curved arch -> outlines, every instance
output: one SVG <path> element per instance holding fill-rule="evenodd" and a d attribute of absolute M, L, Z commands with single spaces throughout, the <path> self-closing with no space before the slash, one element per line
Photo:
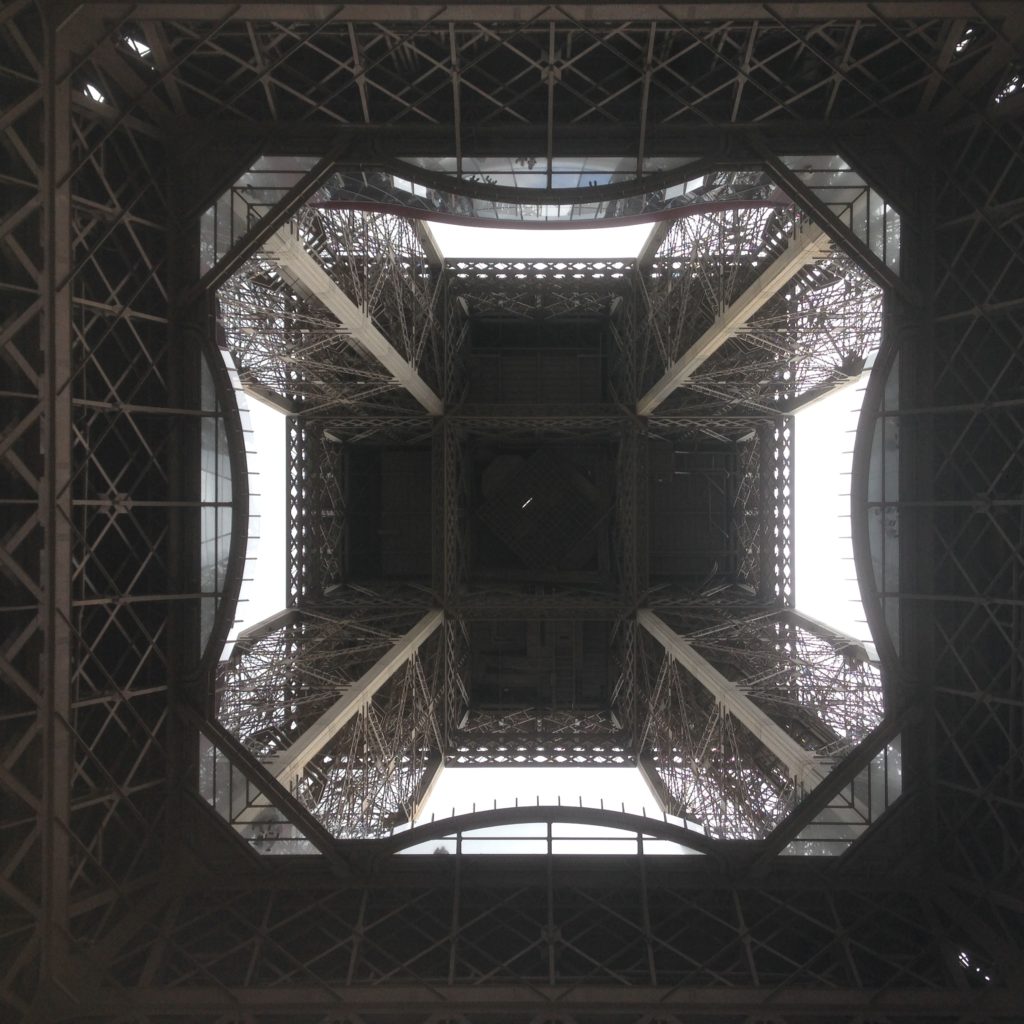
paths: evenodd
<path fill-rule="evenodd" d="M 887 385 L 895 364 L 897 349 L 895 339 L 885 336 L 867 383 L 856 432 L 851 470 L 851 532 L 854 564 L 866 620 L 886 673 L 896 673 L 898 669 L 898 654 L 885 618 L 875 573 L 869 526 L 869 488 L 875 437 L 881 423 L 880 412 Z"/>
<path fill-rule="evenodd" d="M 524 196 L 529 200 L 559 203 L 578 201 L 585 196 L 590 202 L 625 198 L 655 192 L 692 179 L 696 175 L 736 169 L 722 167 L 714 160 L 698 159 L 671 169 L 623 181 L 585 187 L 543 188 L 534 189 L 472 180 L 443 172 L 435 171 L 398 159 L 392 159 L 381 165 L 381 169 L 430 188 L 473 198 L 510 202 L 521 201 Z M 757 161 L 751 161 L 750 168 L 765 171 L 764 165 Z"/>
<path fill-rule="evenodd" d="M 664 820 L 634 814 L 596 808 L 547 805 L 531 805 L 473 812 L 433 821 L 393 835 L 378 842 L 390 852 L 398 852 L 432 840 L 447 838 L 454 834 L 513 824 L 537 823 L 552 824 L 557 823 L 601 826 L 668 841 L 703 854 L 711 854 L 717 851 L 715 839 Z"/>
<path fill-rule="evenodd" d="M 317 195 L 310 197 L 309 205 L 324 208 L 372 208 L 404 216 L 458 224 L 482 222 L 492 226 L 540 228 L 544 229 L 646 224 L 673 220 L 687 210 L 710 211 L 764 206 L 785 207 L 793 203 L 760 162 L 743 169 L 761 175 L 758 181 L 712 185 L 713 196 L 696 196 L 683 190 L 677 196 L 666 196 L 668 190 L 692 180 L 694 174 L 734 173 L 738 169 L 717 167 L 713 161 L 702 160 L 668 171 L 624 182 L 573 188 L 532 189 L 457 178 L 394 160 L 371 167 L 338 167 Z M 569 215 L 524 216 L 530 208 L 570 207 Z"/>
<path fill-rule="evenodd" d="M 426 220 L 455 225 L 473 224 L 501 229 L 554 230 L 580 230 L 639 225 L 651 225 L 678 220 L 693 215 L 753 209 L 786 209 L 793 205 L 790 201 L 734 200 L 695 203 L 684 206 L 634 215 L 626 215 L 581 221 L 567 220 L 556 221 L 500 219 L 438 212 L 410 205 L 357 200 L 327 200 L 309 203 L 314 207 L 321 209 L 340 209 L 389 214 L 415 220 Z"/>
<path fill-rule="evenodd" d="M 203 346 L 201 356 L 213 380 L 218 419 L 222 419 L 228 444 L 228 453 L 231 476 L 231 536 L 224 580 L 217 599 L 213 626 L 201 654 L 199 669 L 201 679 L 212 671 L 228 637 L 240 595 L 249 536 L 250 499 L 248 483 L 248 467 L 241 415 L 232 378 L 233 368 L 218 327 L 216 339 L 211 339 Z"/>

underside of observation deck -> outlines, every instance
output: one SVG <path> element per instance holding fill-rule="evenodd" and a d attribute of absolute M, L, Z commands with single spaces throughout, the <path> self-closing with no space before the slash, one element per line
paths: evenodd
<path fill-rule="evenodd" d="M 0 12 L 5 194 L 0 230 L 4 291 L 2 757 L 0 1002 L 12 1020 L 742 1022 L 1015 1021 L 1024 998 L 1022 594 L 1022 238 L 1021 10 L 1008 2 L 723 4 L 544 7 L 173 3 L 58 5 L 16 0 Z M 696 856 L 403 857 L 388 836 L 418 805 L 438 769 L 546 758 L 639 765 L 666 805 L 704 824 Z M 856 566 L 881 660 L 792 610 L 785 499 L 793 408 L 860 372 L 865 351 L 842 348 L 821 359 L 821 332 L 790 330 L 785 321 L 851 323 L 876 291 L 881 338 L 854 456 Z M 613 218 L 657 221 L 651 244 L 634 262 L 564 268 L 442 261 L 421 216 L 480 217 L 539 184 L 545 206 L 595 206 Z M 226 669 L 216 667 L 240 584 L 247 519 L 243 426 L 231 395 L 245 385 L 289 412 L 289 607 L 242 639 Z M 899 262 L 821 187 L 818 158 L 839 158 L 902 216 Z M 857 785 L 901 737 L 902 797 L 875 816 Z M 838 857 L 783 855 L 842 811 L 868 823 Z M 736 206 L 680 217 L 668 190 L 702 177 Z M 293 175 L 262 194 L 239 182 L 262 158 L 292 161 Z M 264 823 L 285 827 L 314 853 L 274 856 Z M 581 160 L 606 153 L 622 159 L 617 175 L 590 187 Z M 213 251 L 203 250 L 202 216 L 229 194 Z M 801 292 L 769 289 L 765 270 L 789 263 Z M 742 241 L 774 242 L 757 267 Z M 898 473 L 871 473 L 898 449 Z"/>

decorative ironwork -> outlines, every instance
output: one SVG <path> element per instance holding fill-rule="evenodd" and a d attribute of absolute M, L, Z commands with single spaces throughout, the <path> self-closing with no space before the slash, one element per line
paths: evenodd
<path fill-rule="evenodd" d="M 561 711 L 542 709 L 515 709 L 503 712 L 469 711 L 453 737 L 453 751 L 448 758 L 452 766 L 505 766 L 522 765 L 623 766 L 635 763 L 625 733 L 607 712 Z"/>
<path fill-rule="evenodd" d="M 268 262 L 253 259 L 218 292 L 219 320 L 245 383 L 264 389 L 298 407 L 329 413 L 345 408 L 372 411 L 394 397 L 398 385 L 377 362 L 347 341 L 339 323 L 326 309 L 296 295 Z"/>
<path fill-rule="evenodd" d="M 508 1006 L 545 1019 L 700 1014 L 722 1021 L 824 1017 L 842 1024 L 878 1019 L 1020 1018 L 1021 713 L 1020 608 L 1020 229 L 1019 31 L 1014 2 L 953 0 L 927 12 L 898 2 L 810 5 L 799 19 L 764 4 L 730 4 L 726 22 L 717 10 L 642 4 L 595 19 L 593 5 L 521 5 L 498 21 L 461 6 L 442 15 L 388 4 L 323 13 L 308 5 L 175 4 L 83 4 L 69 11 L 17 0 L 0 11 L 7 168 L 0 232 L 6 303 L 0 346 L 5 368 L 3 470 L 3 792 L 5 928 L 0 999 L 12 1019 L 234 1019 L 415 1016 L 500 1021 Z M 185 438 L 200 406 L 196 380 L 203 320 L 182 301 L 191 278 L 195 220 L 268 142 L 287 151 L 325 152 L 343 132 L 353 161 L 485 149 L 532 152 L 546 175 L 562 152 L 602 142 L 642 172 L 652 158 L 714 147 L 744 168 L 764 152 L 836 152 L 902 202 L 900 285 L 922 305 L 886 308 L 901 361 L 900 405 L 886 405 L 902 449 L 900 491 L 886 493 L 885 526 L 906 554 L 884 597 L 901 611 L 896 696 L 921 717 L 903 732 L 907 798 L 835 864 L 759 864 L 730 852 L 705 870 L 702 858 L 624 858 L 594 874 L 558 857 L 512 872 L 488 870 L 462 856 L 386 860 L 365 871 L 323 860 L 287 878 L 256 863 L 189 794 L 192 733 L 169 710 L 193 700 L 194 659 L 181 638 L 197 635 L 201 594 L 191 577 L 188 539 L 199 506 Z M 774 471 L 762 508 L 786 502 L 785 420 L 761 441 Z M 383 590 L 359 595 L 366 605 L 413 607 L 415 599 Z M 645 655 L 645 680 L 657 682 L 662 666 Z M 766 544 L 784 551 L 785 525 Z M 811 211 L 815 188 L 797 177 Z"/>
<path fill-rule="evenodd" d="M 647 757 L 664 786 L 669 809 L 702 823 L 711 835 L 732 838 L 759 838 L 769 833 L 792 808 L 799 795 L 787 773 L 760 736 L 737 720 L 686 670 L 646 639 L 640 648 L 645 658 L 638 667 L 638 692 L 627 697 L 628 685 L 618 688 L 622 716 L 629 721 L 639 757 Z M 881 673 L 858 645 L 783 614 L 737 615 L 698 607 L 668 618 L 683 623 L 683 634 L 694 648 L 743 692 L 769 722 L 777 723 L 804 748 L 820 758 L 839 758 L 879 726 L 883 715 Z"/>

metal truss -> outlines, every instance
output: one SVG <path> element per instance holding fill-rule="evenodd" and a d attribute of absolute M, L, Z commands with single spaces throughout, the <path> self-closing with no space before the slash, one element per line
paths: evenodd
<path fill-rule="evenodd" d="M 640 337 L 647 342 L 639 357 L 648 386 L 681 358 L 741 292 L 757 280 L 765 265 L 769 265 L 784 249 L 797 228 L 793 212 L 767 203 L 763 205 L 683 217 L 673 223 L 644 279 L 646 323 Z"/>
<path fill-rule="evenodd" d="M 316 10 L 282 5 L 235 14 L 230 4 L 186 4 L 167 17 L 157 4 L 136 9 L 134 26 L 143 40 L 147 22 L 158 18 L 160 40 L 152 50 L 156 81 L 140 101 L 123 85 L 133 109 L 187 113 L 195 118 L 337 126 L 357 124 L 453 125 L 447 132 L 459 160 L 468 126 L 536 125 L 541 129 L 537 154 L 543 162 L 554 158 L 554 126 L 640 126 L 633 144 L 639 167 L 656 150 L 658 126 L 791 121 L 835 122 L 859 118 L 898 118 L 933 109 L 941 113 L 963 106 L 963 96 L 988 87 L 991 95 L 1005 83 L 994 82 L 1012 49 L 1012 32 L 1001 28 L 1013 4 L 994 0 L 980 14 L 967 2 L 955 3 L 933 15 L 909 14 L 896 3 L 881 3 L 876 11 L 825 4 L 811 16 L 832 19 L 823 38 L 814 20 L 792 22 L 772 17 L 756 2 L 737 9 L 729 22 L 666 11 L 655 5 L 637 5 L 629 21 L 618 21 L 610 8 L 595 22 L 586 6 L 569 5 L 556 15 L 541 5 L 524 6 L 507 33 L 489 28 L 493 10 L 466 5 L 452 8 L 450 21 L 410 20 L 408 9 L 387 3 L 374 12 L 358 7 L 328 25 L 307 20 Z M 98 85 L 113 90 L 113 75 L 132 62 L 93 59 Z M 957 53 L 951 29 L 957 18 L 969 20 L 974 39 Z M 984 65 L 992 70 L 964 82 L 966 71 Z M 764 76 L 751 80 L 744 67 L 756 67 Z"/>
<path fill-rule="evenodd" d="M 0 12 L 5 111 L 0 127 L 7 165 L 0 241 L 6 302 L 0 344 L 4 364 L 2 742 L 4 934 L 0 998 L 12 1019 L 154 1021 L 463 1019 L 713 1021 L 1017 1021 L 1020 1009 L 1022 779 L 1020 593 L 1021 180 L 1018 4 L 951 0 L 927 11 L 901 3 L 809 3 L 787 11 L 758 3 L 701 6 L 584 6 L 496 8 L 457 4 L 441 14 L 385 4 L 330 12 L 305 4 L 80 4 L 59 23 L 51 6 L 16 0 Z M 200 407 L 195 377 L 203 321 L 177 302 L 194 281 L 192 220 L 265 143 L 320 154 L 351 129 L 353 153 L 455 152 L 502 143 L 550 165 L 559 153 L 628 146 L 639 171 L 655 156 L 709 153 L 709 143 L 844 154 L 905 199 L 907 286 L 928 301 L 887 308 L 900 361 L 898 425 L 905 470 L 886 506 L 903 550 L 900 580 L 882 595 L 901 607 L 898 695 L 921 714 L 904 805 L 835 863 L 749 865 L 739 857 L 625 858 L 600 866 L 550 857 L 495 872 L 466 857 L 387 858 L 369 868 L 266 866 L 188 807 L 182 761 L 196 735 L 173 724 L 168 708 L 196 699 L 195 637 L 201 600 L 188 561 L 199 504 L 182 438 Z M 784 503 L 789 443 L 784 418 L 773 427 L 773 502 Z M 378 590 L 350 599 L 369 608 L 422 610 L 424 596 Z M 646 688 L 657 684 L 663 666 L 641 653 Z"/>
<path fill-rule="evenodd" d="M 515 709 L 503 712 L 493 712 L 476 709 L 468 711 L 452 738 L 453 746 L 446 762 L 451 766 L 505 766 L 522 765 L 621 766 L 635 763 L 626 734 L 608 712 L 560 711 L 541 709 Z"/>
<path fill-rule="evenodd" d="M 292 613 L 270 624 L 267 631 L 240 638 L 233 656 L 220 670 L 217 694 L 217 717 L 276 777 L 296 776 L 295 795 L 334 836 L 366 838 L 381 834 L 408 816 L 424 772 L 447 748 L 454 707 L 445 694 L 444 652 L 417 655 L 418 646 L 409 648 L 404 665 L 384 664 L 384 656 L 400 647 L 408 622 L 390 610 L 375 616 L 354 612 L 346 617 L 337 606 L 332 611 Z M 312 734 L 316 738 L 295 769 L 290 767 L 296 750 Z M 358 699 L 342 717 L 337 706 Z"/>
<path fill-rule="evenodd" d="M 438 302 L 439 315 L 443 317 L 442 330 L 444 339 L 442 359 L 443 376 L 442 395 L 448 409 L 459 404 L 464 397 L 466 386 L 465 358 L 468 347 L 469 321 L 466 304 L 460 302 L 454 289 L 452 276 L 441 273 Z"/>
<path fill-rule="evenodd" d="M 638 701 L 645 706 L 645 718 L 638 726 L 640 747 L 657 779 L 666 811 L 698 821 L 708 834 L 718 838 L 759 839 L 770 833 L 794 806 L 797 792 L 780 761 L 763 751 L 744 727 L 687 677 L 686 673 L 667 655 L 640 672 L 648 681 Z"/>
<path fill-rule="evenodd" d="M 442 591 L 447 602 L 460 590 L 466 578 L 466 555 L 462 541 L 466 502 L 467 483 L 463 469 L 462 446 L 462 434 L 450 418 L 446 418 L 439 432 L 435 436 L 435 443 L 439 450 L 438 463 L 441 475 L 439 491 L 442 496 L 441 535 L 441 551 Z"/>
<path fill-rule="evenodd" d="M 400 387 L 384 369 L 360 349 L 345 343 L 343 331 L 336 318 L 307 298 L 297 296 L 267 260 L 253 259 L 218 292 L 218 320 L 245 383 L 270 393 L 296 411 L 300 408 L 328 414 L 343 408 L 372 412 L 395 399 Z"/>
<path fill-rule="evenodd" d="M 731 405 L 750 405 L 766 409 L 780 407 L 788 412 L 860 376 L 868 357 L 878 351 L 882 330 L 882 291 L 853 260 L 841 253 L 833 253 L 802 273 L 768 303 L 686 383 L 707 402 L 707 395 Z"/>
<path fill-rule="evenodd" d="M 511 260 L 491 259 L 470 261 L 453 259 L 445 261 L 445 272 L 450 296 L 464 299 L 467 316 L 493 315 L 544 318 L 572 315 L 579 316 L 609 317 L 617 296 L 629 294 L 636 264 L 630 260 Z"/>
<path fill-rule="evenodd" d="M 297 269 L 283 260 L 280 245 L 300 247 L 303 260 L 310 252 L 346 304 L 354 304 L 389 353 L 430 394 L 415 370 L 440 365 L 432 283 L 426 257 L 410 222 L 385 214 L 304 208 L 294 228 L 295 242 L 268 240 L 263 254 L 249 260 L 218 292 L 218 319 L 227 343 L 239 365 L 244 380 L 283 398 L 296 411 L 319 413 L 343 410 L 363 413 L 403 404 L 402 373 L 380 362 L 360 341 L 361 333 L 354 323 L 347 323 L 318 300 L 319 292 L 295 277 Z"/>
<path fill-rule="evenodd" d="M 615 546 L 624 603 L 628 605 L 635 604 L 647 575 L 646 559 L 641 548 L 641 524 L 646 508 L 645 496 L 647 491 L 646 440 L 638 429 L 625 429 L 619 441 L 616 470 L 617 477 L 615 517 Z"/>
<path fill-rule="evenodd" d="M 791 411 L 858 376 L 881 342 L 882 291 L 856 262 L 843 252 L 814 245 L 814 237 L 794 249 L 807 227 L 800 229 L 792 211 L 767 206 L 718 214 L 699 214 L 681 219 L 670 228 L 645 280 L 648 321 L 647 375 L 668 370 L 640 402 L 641 411 L 652 410 L 673 387 L 679 387 L 671 402 L 677 410 L 693 406 L 708 410 L 758 409 Z M 789 264 L 784 277 L 769 281 L 781 263 Z M 734 313 L 743 304 L 754 311 Z"/>
<path fill-rule="evenodd" d="M 930 473 L 893 497 L 891 512 L 897 517 L 901 547 L 923 536 L 931 539 L 931 564 L 908 568 L 894 591 L 906 618 L 920 622 L 929 640 L 918 664 L 934 681 L 936 761 L 936 841 L 948 848 L 950 872 L 960 877 L 964 901 L 977 913 L 989 888 L 1011 893 L 1018 884 L 1024 809 L 1021 788 L 1022 721 L 1024 694 L 1019 632 L 1021 625 L 1021 540 L 1024 523 L 1021 482 L 1024 477 L 1019 389 L 1013 384 L 1023 364 L 1021 290 L 1013 283 L 1022 264 L 1021 223 L 1011 211 L 1019 201 L 1019 185 L 1009 183 L 1019 172 L 1024 133 L 1019 123 L 1019 96 L 994 103 L 943 134 L 936 154 L 944 173 L 936 175 L 934 349 L 915 345 L 901 364 L 900 428 L 908 443 L 907 457 L 925 461 Z"/>
<path fill-rule="evenodd" d="M 332 739 L 309 767 L 299 787 L 298 797 L 331 834 L 340 838 L 370 838 L 384 834 L 415 814 L 416 802 L 425 777 L 450 745 L 449 734 L 452 723 L 444 718 L 444 679 L 441 659 L 433 658 L 428 666 L 415 654 L 375 699 Z"/>
<path fill-rule="evenodd" d="M 307 205 L 300 211 L 299 220 L 304 244 L 352 302 L 374 323 L 409 364 L 428 376 L 430 384 L 439 378 L 441 365 L 440 334 L 436 317 L 435 279 L 422 241 L 409 220 L 388 214 L 318 209 Z"/>
<path fill-rule="evenodd" d="M 762 567 L 766 558 L 766 518 L 763 512 L 763 503 L 767 491 L 763 479 L 764 468 L 762 461 L 762 432 L 756 430 L 750 432 L 743 441 L 737 444 L 738 458 L 737 484 L 734 497 L 734 519 L 737 535 L 738 563 L 736 569 L 736 579 L 758 591 L 762 585 Z"/>
<path fill-rule="evenodd" d="M 881 672 L 859 645 L 791 612 L 744 616 L 719 612 L 717 618 L 706 606 L 668 617 L 682 624 L 687 649 L 695 652 L 711 674 L 724 673 L 723 686 L 737 686 L 737 700 L 748 702 L 749 714 L 741 716 L 728 702 L 692 664 L 683 665 L 646 641 L 638 647 L 646 656 L 637 667 L 638 691 L 622 706 L 621 713 L 631 724 L 635 749 L 657 775 L 666 809 L 700 822 L 710 834 L 730 838 L 758 838 L 767 835 L 792 808 L 802 793 L 793 787 L 789 750 L 794 739 L 821 766 L 811 772 L 811 785 L 818 785 L 827 770 L 824 761 L 845 755 L 881 723 L 883 715 Z M 804 754 L 796 756 L 802 770 Z"/>
<path fill-rule="evenodd" d="M 780 416 L 767 434 L 769 442 L 761 441 L 762 454 L 771 454 L 771 465 L 762 464 L 762 481 L 764 489 L 761 505 L 763 522 L 770 523 L 770 536 L 761 547 L 774 557 L 761 559 L 762 591 L 774 595 L 777 602 L 791 608 L 794 602 L 793 527 L 793 506 L 795 427 L 791 416 Z"/>
<path fill-rule="evenodd" d="M 288 533 L 292 540 L 287 561 L 288 573 L 288 601 L 290 606 L 306 599 L 319 599 L 327 589 L 341 582 L 343 574 L 341 563 L 345 525 L 345 496 L 341 478 L 341 445 L 323 422 L 287 417 L 288 450 L 286 471 L 291 496 L 287 508 Z"/>
<path fill-rule="evenodd" d="M 695 1003 L 703 1016 L 732 1024 L 753 1020 L 817 1022 L 910 1019 L 947 1023 L 967 1019 L 980 1002 L 988 1019 L 1009 1021 L 1017 1010 L 1006 990 L 950 986 L 951 978 L 965 974 L 954 956 L 948 965 L 937 955 L 935 930 L 950 926 L 952 911 L 911 878 L 850 893 L 800 885 L 782 875 L 767 876 L 757 887 L 737 887 L 723 880 L 694 887 L 684 881 L 694 858 L 616 858 L 617 863 L 582 867 L 579 860 L 539 857 L 528 867 L 479 874 L 467 855 L 402 859 L 356 883 L 340 879 L 316 888 L 249 887 L 242 873 L 231 886 L 188 892 L 139 929 L 135 941 L 147 947 L 159 936 L 167 953 L 150 973 L 132 948 L 117 949 L 111 970 L 119 983 L 118 998 L 101 992 L 79 1006 L 84 1019 L 116 1013 L 131 1021 L 148 1012 L 176 1020 L 186 1011 L 204 1020 L 272 1019 L 284 1012 L 298 1020 L 357 1019 L 384 1021 L 401 1012 L 414 1020 L 456 1019 L 507 1024 L 529 1012 L 546 1021 L 692 1021 Z M 210 947 L 210 919 L 218 921 L 219 944 Z M 628 1006 L 620 1005 L 623 986 L 635 993 Z M 789 925 L 795 914 L 803 925 L 796 935 Z M 125 1016 L 125 990 L 131 993 L 131 1016 Z"/>

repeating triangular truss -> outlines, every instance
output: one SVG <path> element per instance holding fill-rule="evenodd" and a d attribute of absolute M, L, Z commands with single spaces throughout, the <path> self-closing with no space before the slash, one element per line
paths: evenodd
<path fill-rule="evenodd" d="M 563 1019 L 689 1020 L 957 1021 L 1019 1018 L 1021 929 L 1021 424 L 1020 40 L 1019 5 L 998 0 L 940 4 L 672 5 L 605 6 L 420 9 L 388 4 L 332 10 L 297 4 L 88 4 L 59 20 L 51 5 L 15 0 L 0 13 L 4 93 L 5 204 L 0 229 L 5 298 L 0 350 L 4 362 L 2 740 L 4 938 L 0 998 L 11 1019 L 364 1020 L 448 1020 Z M 900 622 L 906 799 L 845 857 L 828 865 L 778 863 L 775 839 L 750 858 L 627 858 L 596 873 L 547 857 L 542 869 L 469 872 L 463 858 L 396 858 L 374 865 L 325 855 L 304 872 L 261 864 L 196 801 L 196 735 L 179 709 L 203 716 L 209 664 L 197 649 L 203 611 L 229 591 L 203 592 L 187 541 L 203 506 L 187 452 L 199 450 L 199 409 L 238 427 L 202 401 L 198 353 L 211 321 L 193 302 L 198 215 L 264 151 L 325 153 L 329 166 L 301 198 L 286 185 L 274 199 L 309 198 L 340 156 L 374 165 L 424 151 L 463 154 L 502 141 L 548 168 L 598 135 L 642 172 L 663 156 L 712 153 L 740 167 L 794 152 L 843 154 L 904 213 L 902 269 L 872 272 L 892 293 L 890 392 L 873 396 L 880 447 L 898 435 L 905 471 L 862 495 L 885 540 L 910 553 L 898 566 L 877 564 L 878 614 Z M 866 265 L 879 258 L 795 164 L 784 187 Z M 245 258 L 259 253 L 260 238 L 237 236 L 223 250 Z M 446 650 L 457 650 L 459 617 L 444 626 Z M 837 794 L 806 803 L 808 822 Z M 453 549 L 444 577 L 458 579 Z"/>

